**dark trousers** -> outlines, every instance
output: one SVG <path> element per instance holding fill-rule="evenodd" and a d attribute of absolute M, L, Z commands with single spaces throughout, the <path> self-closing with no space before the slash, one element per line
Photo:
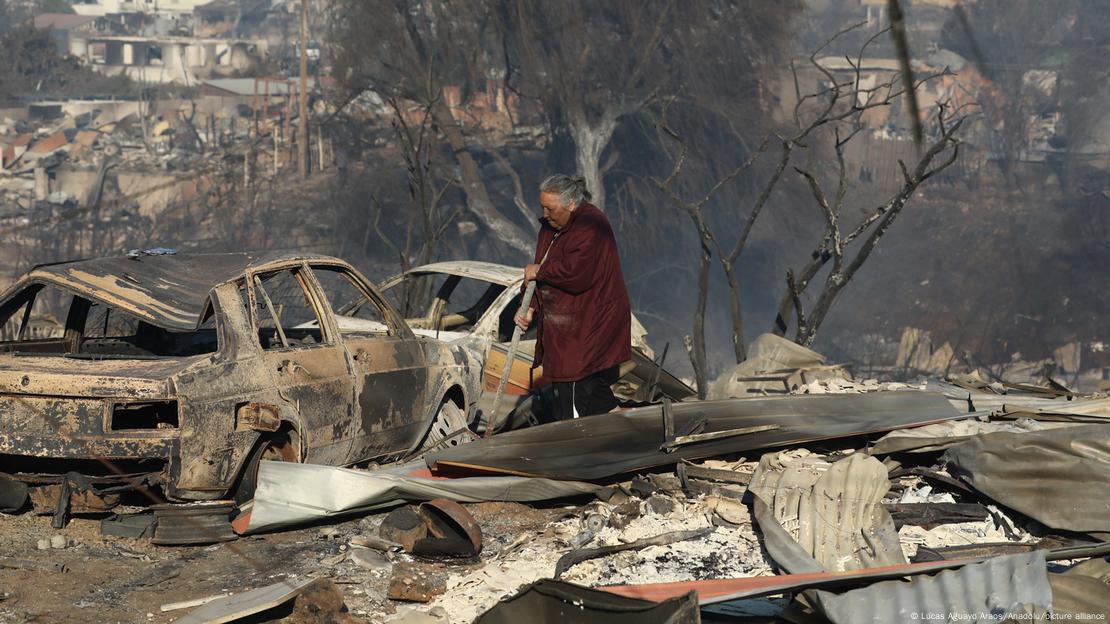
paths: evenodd
<path fill-rule="evenodd" d="M 609 412 L 619 404 L 610 387 L 619 379 L 619 367 L 613 367 L 588 376 L 580 380 L 569 382 L 555 382 L 541 394 L 541 413 L 536 414 L 536 420 L 541 423 L 574 418 L 575 411 L 581 417 Z"/>

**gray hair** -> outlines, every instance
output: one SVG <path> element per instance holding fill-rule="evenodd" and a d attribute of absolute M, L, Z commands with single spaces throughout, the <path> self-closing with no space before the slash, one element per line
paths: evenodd
<path fill-rule="evenodd" d="M 540 186 L 540 193 L 551 193 L 557 195 L 562 205 L 572 204 L 576 207 L 585 201 L 589 201 L 592 197 L 587 188 L 584 178 L 580 176 L 570 176 L 562 174 L 555 174 L 545 179 Z"/>

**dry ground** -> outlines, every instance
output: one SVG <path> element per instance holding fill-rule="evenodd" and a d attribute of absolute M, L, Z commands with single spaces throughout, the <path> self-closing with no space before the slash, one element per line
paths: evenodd
<path fill-rule="evenodd" d="M 156 546 L 147 540 L 100 536 L 99 518 L 73 518 L 63 530 L 52 529 L 50 517 L 28 513 L 0 517 L 0 556 L 64 564 L 68 571 L 59 573 L 0 568 L 0 624 L 72 622 L 109 623 L 169 623 L 189 610 L 161 613 L 160 605 L 268 585 L 287 577 L 318 576 L 331 579 L 339 588 L 350 613 L 360 621 L 379 622 L 403 604 L 385 599 L 390 573 L 365 569 L 349 559 L 334 563 L 354 535 L 376 535 L 383 514 L 273 534 L 242 538 L 236 541 L 208 546 L 178 547 Z M 523 532 L 539 530 L 560 512 L 506 503 L 484 503 L 466 506 L 484 529 L 486 554 L 492 554 Z M 72 545 L 63 549 L 37 550 L 37 540 L 63 534 Z M 464 563 L 418 563 L 429 571 L 449 572 L 478 564 Z M 279 621 L 289 610 L 273 614 L 259 621 Z"/>

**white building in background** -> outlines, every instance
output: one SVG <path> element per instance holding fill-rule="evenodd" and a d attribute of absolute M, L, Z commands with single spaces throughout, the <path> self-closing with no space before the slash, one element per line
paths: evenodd
<path fill-rule="evenodd" d="M 72 0 L 72 6 L 76 14 L 88 16 L 102 16 L 111 14 L 130 13 L 192 13 L 196 7 L 208 4 L 212 0 Z"/>
<path fill-rule="evenodd" d="M 171 83 L 194 85 L 204 79 L 233 75 L 252 69 L 258 62 L 266 46 L 265 41 L 238 39 L 212 39 L 165 36 L 146 37 L 142 36 L 90 35 L 84 38 L 70 37 L 70 54 L 79 58 L 93 70 L 106 75 L 124 75 L 136 81 L 146 83 Z"/>

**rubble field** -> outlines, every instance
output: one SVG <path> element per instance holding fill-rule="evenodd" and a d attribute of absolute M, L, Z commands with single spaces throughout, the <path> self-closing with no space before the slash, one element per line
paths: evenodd
<path fill-rule="evenodd" d="M 147 537 L 114 537 L 113 520 L 155 518 L 143 507 L 116 507 L 111 515 L 72 514 L 63 529 L 53 529 L 50 512 L 39 507 L 0 518 L 0 622 L 233 622 L 453 624 L 475 622 L 617 622 L 634 612 L 642 622 L 896 622 L 941 612 L 945 621 L 1046 621 L 1051 618 L 1104 622 L 1110 603 L 1110 424 L 1110 398 L 1032 384 L 987 383 L 973 374 L 904 385 L 857 380 L 822 363 L 815 369 L 770 360 L 744 363 L 753 375 L 732 374 L 727 399 L 671 402 L 511 431 L 427 453 L 408 462 L 361 469 L 262 461 L 254 499 L 183 534 L 216 544 L 157 546 Z M 182 535 L 157 527 L 154 542 Z M 777 395 L 761 384 L 786 385 Z M 749 383 L 759 391 L 741 399 Z"/>

